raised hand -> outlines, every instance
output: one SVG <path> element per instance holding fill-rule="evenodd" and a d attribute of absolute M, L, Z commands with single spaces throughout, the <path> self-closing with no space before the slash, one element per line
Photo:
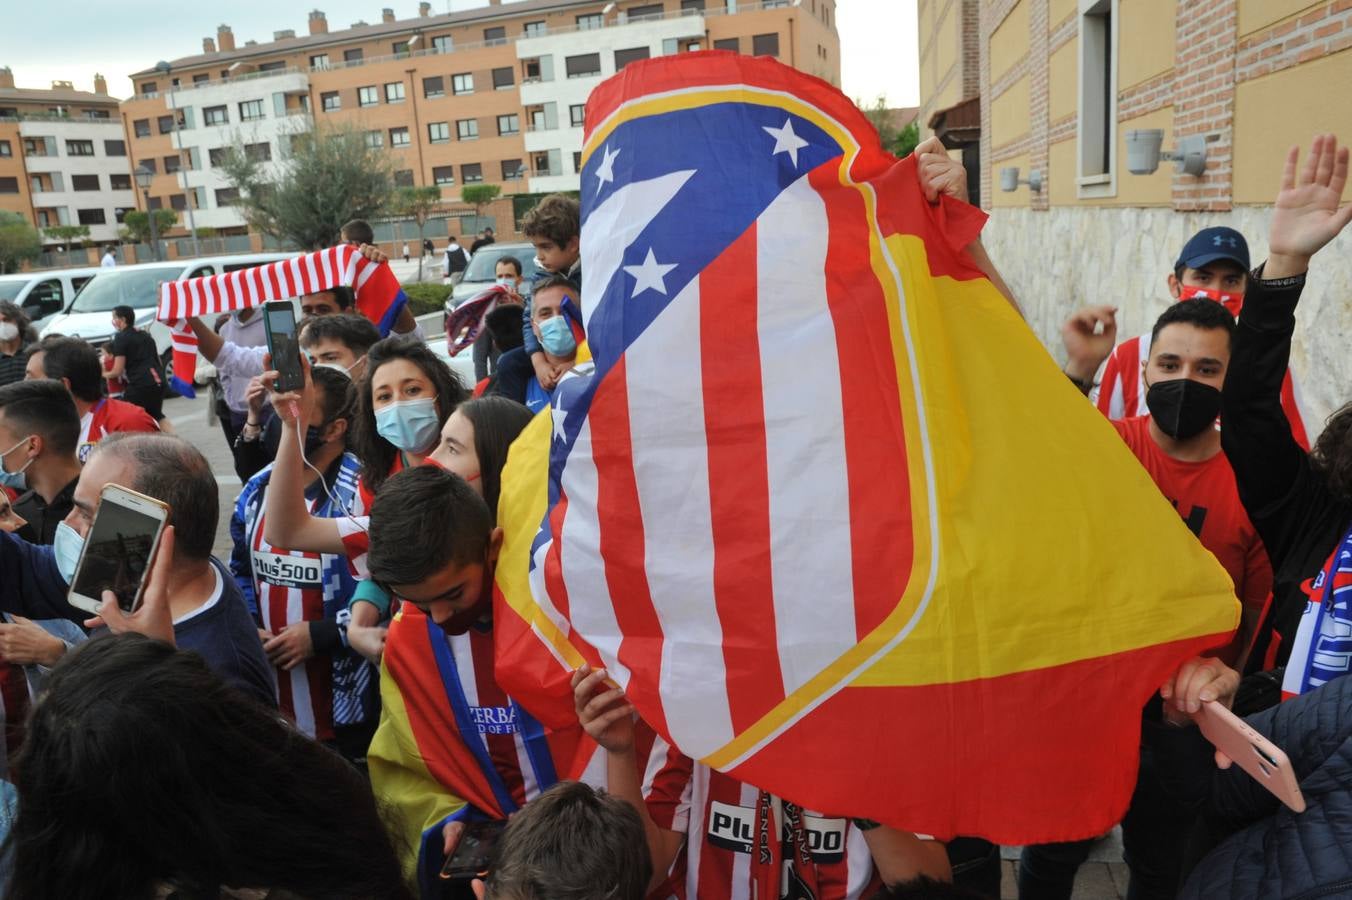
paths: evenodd
<path fill-rule="evenodd" d="M 1315 136 L 1304 165 L 1298 176 L 1299 146 L 1290 147 L 1284 164 L 1280 190 L 1275 201 L 1269 232 L 1269 258 L 1262 275 L 1268 279 L 1282 278 L 1304 273 L 1312 256 L 1334 239 L 1352 218 L 1352 205 L 1339 208 L 1349 169 L 1349 150 L 1339 147 L 1333 134 Z"/>
<path fill-rule="evenodd" d="M 963 202 L 969 202 L 966 170 L 960 163 L 950 158 L 938 137 L 930 137 L 916 147 L 913 152 L 917 162 L 917 174 L 926 199 L 932 204 L 937 204 L 941 195 L 948 195 Z"/>
<path fill-rule="evenodd" d="M 580 722 L 586 732 L 603 748 L 611 753 L 623 754 L 634 748 L 633 706 L 628 703 L 621 688 L 605 689 L 606 671 L 602 669 L 593 670 L 585 665 L 573 673 L 571 681 L 575 697 L 575 708 Z"/>
<path fill-rule="evenodd" d="M 112 591 L 104 591 L 98 616 L 85 621 L 85 628 L 106 627 L 114 633 L 136 632 L 172 644 L 176 644 L 169 602 L 172 569 L 174 562 L 175 528 L 167 525 L 161 536 L 140 606 L 130 614 L 123 612 Z"/>
<path fill-rule="evenodd" d="M 1099 367 L 1110 354 L 1116 343 L 1117 329 L 1115 318 L 1116 307 L 1107 305 L 1098 305 L 1081 308 L 1062 325 L 1062 339 L 1068 354 L 1066 374 L 1080 382 L 1087 382 L 1092 380 Z"/>

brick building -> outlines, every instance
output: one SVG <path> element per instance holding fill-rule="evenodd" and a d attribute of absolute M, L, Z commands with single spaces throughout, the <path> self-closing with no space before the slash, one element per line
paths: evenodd
<path fill-rule="evenodd" d="M 1071 309 L 1088 302 L 1115 302 L 1123 335 L 1143 332 L 1170 301 L 1163 283 L 1184 240 L 1199 227 L 1226 223 L 1246 233 L 1256 263 L 1265 256 L 1267 224 L 1285 152 L 1292 143 L 1308 144 L 1312 134 L 1328 130 L 1352 143 L 1352 108 L 1337 91 L 1352 81 L 1352 0 L 981 0 L 918 0 L 922 134 L 945 132 L 950 120 L 963 120 L 966 158 L 980 189 L 980 203 L 993 214 L 985 236 L 994 258 L 1025 303 L 1032 323 L 1049 347 L 1059 350 L 1058 325 Z M 1317 260 L 1301 311 L 1312 327 L 1302 327 L 1294 354 L 1295 367 L 1323 377 L 1307 379 L 1307 397 L 1317 413 L 1341 404 L 1352 368 L 1335 342 L 1351 327 L 1352 237 L 1345 236 Z M 1128 135 L 1144 130 L 1159 130 L 1164 152 L 1200 145 L 1206 155 L 1196 174 L 1179 171 L 1166 159 L 1149 175 L 1128 171 Z M 1014 191 L 1000 190 L 1001 170 L 1017 168 L 1020 183 Z M 1041 191 L 1024 184 L 1034 170 L 1041 176 Z"/>
<path fill-rule="evenodd" d="M 320 9 L 309 12 L 306 34 L 277 30 L 270 41 L 238 40 L 227 24 L 202 42 L 202 51 L 132 74 L 134 95 L 120 106 L 132 165 L 154 169 L 150 204 L 192 211 L 197 226 L 210 226 L 222 234 L 243 234 L 244 220 L 232 206 L 233 192 L 216 166 L 224 147 L 239 145 L 262 160 L 280 161 L 288 151 L 289 134 L 327 123 L 363 129 L 370 144 L 392 154 L 397 184 L 441 187 L 446 200 L 458 198 L 462 184 L 501 184 L 504 194 L 577 189 L 584 105 L 591 88 L 633 60 L 709 48 L 769 55 L 838 84 L 840 61 L 833 0 L 635 0 L 618 4 L 583 0 L 491 0 L 488 6 L 433 16 L 430 3 L 421 3 L 418 17 L 400 20 L 391 8 L 382 10 L 379 22 L 334 29 Z"/>
<path fill-rule="evenodd" d="M 50 89 L 18 88 L 10 68 L 0 68 L 0 209 L 17 213 L 40 228 L 68 225 L 87 225 L 91 241 L 114 241 L 123 212 L 135 205 L 117 99 L 109 96 L 105 79 L 95 75 L 94 92 L 79 91 L 69 82 L 54 82 Z M 60 243 L 46 236 L 47 244 Z"/>

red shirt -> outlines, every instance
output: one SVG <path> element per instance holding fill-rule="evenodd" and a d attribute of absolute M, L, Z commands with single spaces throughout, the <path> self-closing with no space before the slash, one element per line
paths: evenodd
<path fill-rule="evenodd" d="M 80 462 L 84 463 L 95 445 L 106 435 L 118 432 L 157 432 L 160 428 L 152 416 L 139 406 L 116 399 L 106 398 L 99 401 L 82 419 L 82 427 L 77 453 Z"/>
<path fill-rule="evenodd" d="M 1243 607 L 1246 620 L 1257 618 L 1266 603 L 1272 589 L 1272 570 L 1263 545 L 1239 499 L 1233 469 L 1223 451 L 1201 462 L 1180 461 L 1167 455 L 1150 435 L 1150 416 L 1137 416 L 1112 423 L 1165 497 L 1172 503 L 1192 531 L 1229 573 Z M 1222 656 L 1231 665 L 1238 657 L 1238 647 Z"/>

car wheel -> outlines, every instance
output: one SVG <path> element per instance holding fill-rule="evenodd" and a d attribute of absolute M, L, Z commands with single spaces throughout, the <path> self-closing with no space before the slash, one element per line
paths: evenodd
<path fill-rule="evenodd" d="M 162 387 L 162 393 L 165 398 L 169 398 L 181 396 L 171 385 L 171 380 L 174 374 L 172 349 L 166 351 L 161 358 L 164 380 Z"/>

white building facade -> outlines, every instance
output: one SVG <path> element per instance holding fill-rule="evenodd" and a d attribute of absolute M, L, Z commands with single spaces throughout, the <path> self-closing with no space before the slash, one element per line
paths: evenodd
<path fill-rule="evenodd" d="M 37 227 L 43 229 L 66 225 L 89 227 L 89 239 L 96 242 L 115 242 L 123 213 L 136 207 L 127 161 L 124 134 L 119 119 L 25 117 L 19 125 Z M 44 242 L 50 245 L 59 242 L 44 234 Z"/>

